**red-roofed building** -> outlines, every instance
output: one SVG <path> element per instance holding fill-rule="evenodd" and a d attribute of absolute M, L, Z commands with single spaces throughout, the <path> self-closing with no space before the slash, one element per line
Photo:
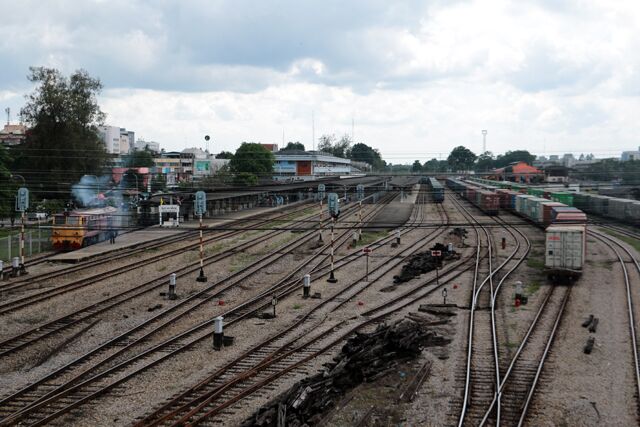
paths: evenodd
<path fill-rule="evenodd" d="M 494 173 L 499 180 L 509 181 L 522 183 L 541 182 L 544 180 L 544 172 L 534 167 L 529 165 L 525 162 L 522 161 L 513 163 L 503 168 L 494 170 Z"/>

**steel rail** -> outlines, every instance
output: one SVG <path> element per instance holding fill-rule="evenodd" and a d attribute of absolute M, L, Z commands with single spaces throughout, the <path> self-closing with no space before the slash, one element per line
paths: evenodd
<path fill-rule="evenodd" d="M 46 395 L 28 406 L 21 411 L 15 413 L 0 422 L 0 426 L 7 420 L 25 415 L 25 411 L 38 407 L 42 407 L 50 400 L 63 395 L 67 395 L 70 391 L 86 384 L 91 381 L 104 377 L 111 372 L 120 368 L 125 364 L 130 362 L 133 360 L 137 360 L 144 357 L 160 348 L 165 347 L 178 339 L 189 335 L 210 325 L 214 321 L 205 322 L 161 344 L 157 345 L 150 349 L 138 355 L 133 358 L 121 363 L 113 368 L 96 375 L 85 381 L 74 386 L 72 384 L 74 383 L 67 383 L 68 388 L 62 386 Z M 151 362 L 134 373 L 138 373 L 149 368 L 177 351 L 167 354 L 159 359 Z M 208 332 L 192 341 L 192 342 L 182 346 L 177 350 L 183 350 L 202 339 L 207 337 L 209 334 Z M 264 292 L 256 298 L 256 299 L 271 295 L 270 290 Z M 82 399 L 67 407 L 69 409 L 74 408 L 77 404 L 87 399 Z M 117 384 L 113 384 L 108 387 L 103 389 L 104 392 Z M 242 304 L 235 309 L 241 309 L 247 304 Z M 315 237 L 315 233 L 310 232 L 309 237 Z M 172 321 L 172 319 L 170 319 L 161 326 L 165 325 Z M 74 380 L 80 379 L 85 375 L 83 374 Z M 137 342 L 145 338 L 143 337 L 135 341 Z M 44 378 L 46 379 L 50 379 L 51 375 Z M 26 391 L 23 388 L 19 393 Z M 63 389 L 56 394 L 55 391 L 59 390 Z M 155 330 L 148 333 L 150 334 L 155 332 Z M 372 215 L 375 211 L 369 214 Z M 111 355 L 109 359 L 113 358 Z M 102 365 L 104 361 L 99 364 Z M 57 374 L 60 370 L 56 372 Z M 290 273 L 294 274 L 295 272 Z M 167 312 L 163 312 L 162 314 Z"/>

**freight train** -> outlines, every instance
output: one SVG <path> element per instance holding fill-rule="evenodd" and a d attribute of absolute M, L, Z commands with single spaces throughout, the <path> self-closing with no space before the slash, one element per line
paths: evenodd
<path fill-rule="evenodd" d="M 501 208 L 512 212 L 545 229 L 546 240 L 545 261 L 545 272 L 550 279 L 555 280 L 566 278 L 575 279 L 581 275 L 586 255 L 587 216 L 583 211 L 571 205 L 574 201 L 574 194 L 568 192 L 548 190 L 533 188 L 517 184 L 514 189 L 506 189 L 507 185 L 493 181 L 473 179 L 474 184 L 486 189 L 493 189 L 499 197 L 499 204 Z"/>
<path fill-rule="evenodd" d="M 456 179 L 448 178 L 447 181 L 447 186 L 453 191 L 469 201 L 481 210 L 488 215 L 498 215 L 499 211 L 499 199 L 496 193 L 487 189 L 483 189 L 476 185 Z"/>
<path fill-rule="evenodd" d="M 473 183 L 509 190 L 553 200 L 579 209 L 586 213 L 614 219 L 619 221 L 637 226 L 640 226 L 640 201 L 579 192 L 562 191 L 557 189 L 551 188 L 532 187 L 526 185 L 513 183 L 508 181 L 495 181 L 483 179 L 473 179 Z"/>
<path fill-rule="evenodd" d="M 444 188 L 436 178 L 430 177 L 425 181 L 429 188 L 432 200 L 436 203 L 442 203 L 444 200 Z"/>
<path fill-rule="evenodd" d="M 52 245 L 55 250 L 62 251 L 68 251 L 91 245 L 99 242 L 108 239 L 111 233 L 117 234 L 117 209 L 113 207 L 106 207 L 77 210 L 55 215 L 52 230 Z"/>

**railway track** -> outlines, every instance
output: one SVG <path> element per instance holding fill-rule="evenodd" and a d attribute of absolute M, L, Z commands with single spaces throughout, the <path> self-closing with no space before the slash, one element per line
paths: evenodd
<path fill-rule="evenodd" d="M 137 426 L 198 424 L 215 416 L 215 423 L 224 423 L 227 415 L 233 414 L 232 407 L 254 394 L 258 394 L 283 375 L 300 368 L 307 362 L 323 353 L 346 337 L 343 332 L 346 322 L 330 322 L 326 327 L 328 315 L 344 305 L 343 297 L 346 290 L 342 290 L 315 307 L 301 319 L 283 331 L 256 346 L 194 386 L 176 395 L 152 413 L 137 422 Z M 389 303 L 396 304 L 417 291 L 423 291 L 423 283 L 414 287 L 414 290 L 363 314 L 363 320 L 386 307 Z M 391 265 L 380 265 L 375 270 L 385 270 L 379 274 L 372 272 L 372 284 L 379 280 L 401 262 Z M 402 260 L 426 246 L 425 242 L 418 242 L 402 252 Z M 315 323 L 305 330 L 320 331 L 302 340 L 303 332 L 292 332 L 311 322 Z M 347 288 L 357 288 L 357 284 L 365 280 L 363 276 L 353 281 Z M 424 298 L 423 294 L 416 299 Z M 322 347 L 328 340 L 329 344 Z"/>
<path fill-rule="evenodd" d="M 139 373 L 155 365 L 173 354 L 186 349 L 210 335 L 207 329 L 213 321 L 202 323 L 160 344 L 151 347 L 132 357 L 124 356 L 126 351 L 131 350 L 132 346 L 147 339 L 160 328 L 175 321 L 175 317 L 164 320 L 158 328 L 149 330 L 149 324 L 153 321 L 157 322 L 159 317 L 167 312 L 161 314 L 93 351 L 70 364 L 6 398 L 0 403 L 1 407 L 7 407 L 9 413 L 3 423 L 16 418 L 23 419 L 28 411 L 36 420 L 30 418 L 26 422 L 48 419 L 46 413 L 52 402 L 59 402 L 70 399 L 78 405 L 93 394 L 87 395 L 88 384 L 101 380 L 108 381 L 118 377 L 124 368 L 134 366 L 133 373 Z M 258 307 L 264 305 L 266 297 L 270 297 L 275 288 L 274 286 L 246 303 L 235 308 L 239 314 L 252 304 Z M 55 386 L 58 378 L 69 373 L 72 369 L 81 373 L 62 386 Z M 116 384 L 112 384 L 100 389 L 102 393 Z M 177 315 L 181 316 L 193 309 L 189 308 Z M 277 286 L 283 286 L 286 280 L 281 280 Z M 94 365 L 90 367 L 84 366 L 90 361 Z M 310 231 L 309 235 L 315 237 L 315 233 Z M 42 409 L 46 414 L 39 413 Z M 125 380 L 130 375 L 125 374 Z M 290 273 L 289 278 L 296 272 Z M 120 350 L 113 349 L 121 346 Z M 88 371 L 92 375 L 86 375 Z"/>
<path fill-rule="evenodd" d="M 0 342 L 0 360 L 4 357 L 53 335 L 86 322 L 98 315 L 121 304 L 128 302 L 132 299 L 165 287 L 167 279 L 164 275 L 157 278 L 139 284 L 68 314 L 38 326 Z M 222 253 L 205 257 L 205 265 L 209 265 L 256 246 L 283 231 L 275 230 L 259 238 L 233 246 Z M 199 270 L 199 261 L 196 261 L 174 272 L 180 277 L 191 274 Z M 208 296 L 207 292 L 221 285 L 217 282 L 206 287 L 191 298 L 198 298 L 202 300 L 202 296 Z M 311 240 L 310 231 L 298 241 L 300 246 Z M 229 280 L 243 278 L 243 271 L 239 271 L 228 277 Z M 253 268 L 269 263 L 265 261 L 268 256 L 255 262 Z M 176 310 L 175 306 L 167 311 Z M 355 206 L 351 210 L 355 212 Z M 292 250 L 296 247 L 292 246 Z"/>
<path fill-rule="evenodd" d="M 24 292 L 37 285 L 55 278 L 65 277 L 72 273 L 87 270 L 107 262 L 117 261 L 123 259 L 127 259 L 134 255 L 143 254 L 148 251 L 155 250 L 187 240 L 198 236 L 199 230 L 195 229 L 174 236 L 152 240 L 141 244 L 133 248 L 106 254 L 95 259 L 88 260 L 72 267 L 28 277 L 21 280 L 0 284 L 0 294 L 6 298 L 15 292 Z M 70 291 L 92 284 L 97 281 L 133 270 L 141 265 L 141 260 L 136 261 L 114 268 L 111 272 L 92 275 L 69 283 L 47 288 L 21 298 L 17 298 L 0 305 L 0 314 L 4 314 Z M 221 233 L 217 230 L 205 230 L 203 234 L 215 235 L 204 240 L 205 245 L 234 237 L 246 232 L 246 230 L 238 230 L 226 231 Z M 185 246 L 174 249 L 162 254 L 154 255 L 152 261 L 159 261 L 199 247 L 199 241 Z M 309 209 L 309 204 L 304 207 L 272 218 L 259 219 L 253 227 L 259 227 L 267 223 L 275 221 L 286 221 L 287 218 Z M 231 225 L 237 226 L 243 222 L 233 221 Z"/>
<path fill-rule="evenodd" d="M 517 246 L 495 270 L 490 263 L 484 280 L 478 286 L 478 264 L 474 273 L 474 287 L 471 295 L 469 329 L 469 336 L 467 345 L 466 366 L 464 377 L 463 397 L 462 402 L 454 402 L 452 409 L 457 410 L 457 425 L 476 425 L 481 422 L 489 408 L 497 419 L 501 419 L 501 400 L 498 395 L 499 385 L 505 380 L 501 376 L 501 357 L 504 358 L 504 352 L 500 346 L 496 318 L 496 309 L 501 289 L 505 281 L 526 258 L 531 248 L 530 240 L 519 230 L 500 219 L 493 217 L 494 221 L 511 235 Z M 478 226 L 483 229 L 487 243 L 493 240 L 485 226 L 476 221 L 475 229 L 478 234 Z M 495 286 L 494 281 L 499 271 L 504 270 L 508 264 L 512 264 Z M 488 258 L 494 252 L 492 243 L 488 243 Z"/>
<path fill-rule="evenodd" d="M 631 287 L 637 283 L 632 284 L 628 264 L 633 265 L 638 276 L 640 277 L 640 263 L 636 255 L 624 245 L 615 239 L 607 235 L 598 232 L 591 229 L 587 233 L 596 239 L 612 250 L 618 260 L 623 272 L 626 298 L 626 308 L 631 346 L 631 352 L 633 356 L 633 367 L 635 390 L 636 405 L 635 410 L 637 420 L 640 420 L 640 348 L 638 347 L 639 341 L 637 331 L 637 325 L 636 312 Z"/>

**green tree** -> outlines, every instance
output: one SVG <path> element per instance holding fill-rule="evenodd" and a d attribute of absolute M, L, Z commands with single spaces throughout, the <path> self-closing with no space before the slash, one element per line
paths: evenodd
<path fill-rule="evenodd" d="M 293 150 L 298 150 L 305 151 L 305 147 L 304 144 L 303 144 L 298 141 L 294 142 L 288 142 L 287 145 L 280 151 Z"/>
<path fill-rule="evenodd" d="M 322 135 L 319 139 L 318 148 L 317 146 L 318 151 L 327 152 L 325 153 L 333 154 L 333 146 L 336 141 L 336 137 L 332 134 L 330 135 L 326 134 L 328 135 Z"/>
<path fill-rule="evenodd" d="M 494 164 L 495 162 L 493 154 L 488 151 L 478 156 L 474 170 L 478 172 L 486 172 L 494 168 Z"/>
<path fill-rule="evenodd" d="M 496 158 L 494 166 L 496 168 L 501 168 L 506 166 L 512 163 L 517 162 L 523 161 L 530 165 L 536 160 L 536 156 L 530 153 L 526 150 L 517 150 L 515 151 L 507 151 L 504 155 L 500 155 Z"/>
<path fill-rule="evenodd" d="M 463 146 L 459 146 L 454 148 L 450 154 L 447 159 L 448 164 L 450 165 L 453 171 L 457 171 L 470 170 L 472 167 L 476 159 L 476 155 L 470 150 Z"/>
<path fill-rule="evenodd" d="M 419 160 L 415 160 L 413 164 L 412 163 L 411 171 L 415 173 L 423 172 L 422 171 L 422 166 Z"/>
<path fill-rule="evenodd" d="M 8 218 L 14 215 L 14 199 L 18 186 L 16 182 L 14 181 L 8 168 L 11 162 L 11 158 L 8 152 L 3 145 L 0 145 L 0 218 Z"/>
<path fill-rule="evenodd" d="M 30 67 L 29 81 L 36 85 L 35 91 L 26 96 L 26 104 L 21 110 L 21 117 L 30 129 L 24 144 L 15 148 L 15 159 L 14 170 L 26 178 L 29 188 L 43 196 L 50 195 L 57 197 L 68 192 L 71 186 L 85 174 L 100 175 L 109 157 L 98 135 L 97 126 L 103 124 L 105 115 L 99 108 L 97 97 L 102 87 L 100 81 L 88 75 L 87 71 L 79 70 L 67 77 L 63 76 L 58 70 L 44 67 Z"/>
<path fill-rule="evenodd" d="M 124 157 L 125 166 L 132 168 L 141 167 L 154 167 L 154 161 L 151 152 L 145 149 L 146 150 L 135 150 L 130 154 Z"/>
<path fill-rule="evenodd" d="M 215 158 L 218 159 L 232 159 L 234 154 L 228 151 L 222 151 L 216 155 Z"/>
<path fill-rule="evenodd" d="M 257 177 L 266 176 L 270 176 L 273 171 L 273 167 L 275 160 L 273 153 L 260 144 L 243 142 L 237 150 L 229 163 L 231 171 L 238 176 L 241 174 L 251 174 L 255 176 L 257 181 Z M 250 186 L 253 180 L 247 178 L 247 175 L 242 175 L 242 180 Z"/>
<path fill-rule="evenodd" d="M 349 153 L 350 159 L 354 161 L 359 161 L 368 163 L 372 166 L 373 170 L 382 171 L 385 167 L 385 163 L 382 159 L 380 154 L 378 150 L 371 147 L 363 143 L 356 143 L 351 149 Z"/>

